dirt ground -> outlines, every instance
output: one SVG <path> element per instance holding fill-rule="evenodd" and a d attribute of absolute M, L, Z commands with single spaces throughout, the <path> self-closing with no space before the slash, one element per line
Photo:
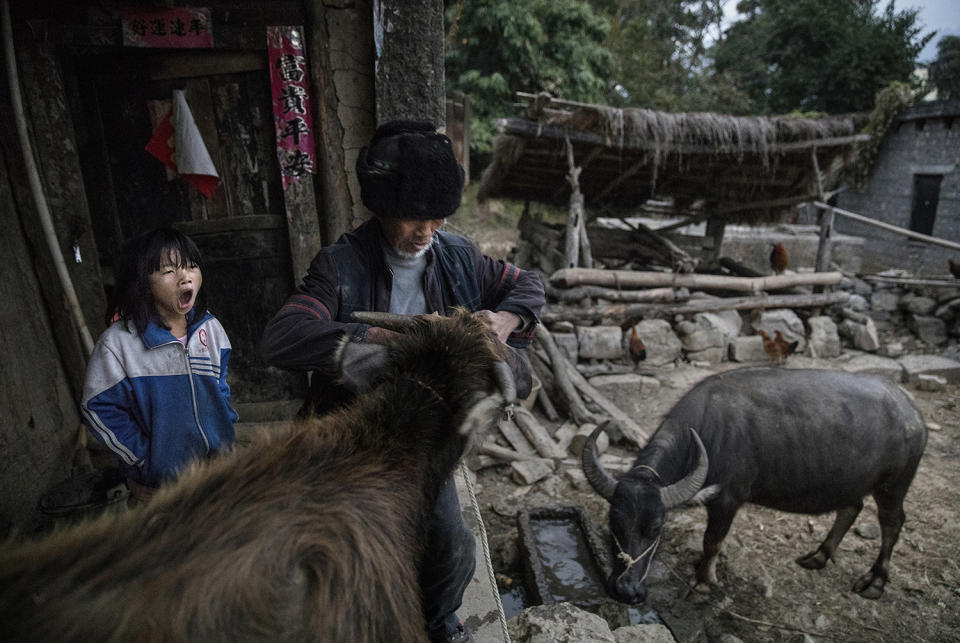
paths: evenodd
<path fill-rule="evenodd" d="M 745 641 L 960 641 L 960 499 L 956 490 L 960 481 L 960 386 L 934 393 L 908 388 L 931 427 L 923 460 L 905 502 L 906 522 L 894 550 L 886 592 L 879 600 L 865 600 L 850 590 L 854 582 L 875 560 L 880 543 L 875 506 L 871 498 L 843 541 L 835 560 L 819 571 L 806 570 L 793 562 L 797 557 L 815 550 L 832 524 L 833 514 L 818 516 L 789 514 L 750 505 L 742 507 L 726 540 L 717 568 L 720 584 L 706 595 L 689 590 L 706 522 L 704 508 L 685 508 L 670 513 L 656 562 L 648 578 L 649 594 L 646 604 L 630 610 L 612 601 L 600 611 L 613 628 L 629 624 L 629 617 L 654 610 L 679 641 L 731 641 L 729 634 Z M 606 540 L 606 503 L 589 489 L 578 489 L 563 473 L 526 488 L 511 482 L 509 466 L 496 466 L 480 471 L 478 496 L 501 581 L 521 583 L 517 542 L 517 513 L 535 508 L 577 505 L 584 507 Z M 737 366 L 725 363 L 680 380 L 686 384 L 675 388 L 664 386 L 647 401 L 646 417 L 654 424 L 700 376 Z M 838 368 L 843 360 L 815 360 L 794 355 L 790 367 Z M 631 457 L 634 452 L 616 445 L 607 452 Z"/>

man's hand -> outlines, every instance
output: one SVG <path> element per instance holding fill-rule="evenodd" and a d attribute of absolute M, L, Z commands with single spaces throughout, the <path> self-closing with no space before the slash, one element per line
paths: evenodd
<path fill-rule="evenodd" d="M 507 339 L 512 332 L 518 328 L 522 321 L 520 317 L 514 313 L 507 311 L 501 311 L 495 312 L 488 310 L 475 311 L 474 316 L 481 320 L 497 337 L 502 343 L 506 343 Z"/>

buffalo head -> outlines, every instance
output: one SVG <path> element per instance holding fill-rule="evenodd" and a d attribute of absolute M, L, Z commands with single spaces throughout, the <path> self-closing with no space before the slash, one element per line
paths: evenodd
<path fill-rule="evenodd" d="M 630 470 L 615 478 L 603 468 L 599 461 L 596 445 L 597 436 L 605 428 L 606 423 L 595 429 L 585 443 L 581 456 L 582 466 L 587 479 L 595 490 L 610 503 L 609 526 L 615 555 L 612 571 L 608 580 L 608 592 L 616 599 L 626 603 L 641 603 L 646 599 L 647 589 L 644 582 L 659 544 L 667 510 L 688 502 L 695 497 L 705 482 L 709 463 L 706 450 L 695 430 L 689 429 L 698 450 L 696 465 L 686 476 L 674 483 L 664 486 L 656 469 L 641 462 L 642 456 Z"/>

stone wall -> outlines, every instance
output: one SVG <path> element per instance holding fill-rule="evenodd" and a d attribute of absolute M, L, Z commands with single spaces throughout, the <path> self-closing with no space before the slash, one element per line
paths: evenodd
<path fill-rule="evenodd" d="M 960 114 L 960 100 L 913 107 L 902 115 L 897 126 L 887 134 L 865 190 L 850 190 L 839 195 L 837 206 L 909 230 L 914 186 L 914 174 L 943 174 L 932 236 L 951 241 L 960 241 L 960 124 L 955 123 L 956 116 Z M 866 242 L 862 268 L 864 272 L 877 272 L 891 267 L 905 269 L 917 274 L 934 275 L 947 274 L 946 257 L 957 258 L 960 252 L 918 241 L 909 240 L 905 237 L 838 216 L 836 230 L 841 233 L 865 237 Z"/>

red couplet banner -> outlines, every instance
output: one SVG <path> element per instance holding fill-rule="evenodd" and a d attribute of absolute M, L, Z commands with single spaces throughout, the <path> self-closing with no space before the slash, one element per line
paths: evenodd
<path fill-rule="evenodd" d="M 294 26 L 269 26 L 267 30 L 268 54 L 278 159 L 282 177 L 283 190 L 304 175 L 315 173 L 315 148 L 307 62 L 303 52 L 302 27 Z"/>
<path fill-rule="evenodd" d="M 183 7 L 164 9 L 121 9 L 121 23 L 124 46 L 163 48 L 213 48 L 213 37 L 210 10 L 206 8 L 192 8 Z"/>

